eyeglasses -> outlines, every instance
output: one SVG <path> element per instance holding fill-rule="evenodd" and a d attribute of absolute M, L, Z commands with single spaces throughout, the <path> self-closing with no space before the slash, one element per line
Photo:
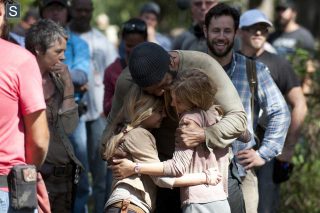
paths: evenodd
<path fill-rule="evenodd" d="M 147 26 L 145 25 L 140 24 L 128 23 L 124 23 L 122 29 L 123 27 L 123 32 L 128 33 L 135 32 L 142 33 L 147 32 Z"/>
<path fill-rule="evenodd" d="M 199 8 L 202 7 L 203 3 L 206 7 L 211 7 L 212 5 L 216 3 L 216 1 L 210 1 L 206 0 L 208 1 L 199 1 L 193 2 L 193 4 L 194 6 Z"/>
<path fill-rule="evenodd" d="M 246 31 L 252 34 L 256 34 L 258 31 L 262 34 L 267 34 L 269 32 L 269 28 L 265 26 L 255 26 L 251 27 L 243 27 L 242 30 Z"/>

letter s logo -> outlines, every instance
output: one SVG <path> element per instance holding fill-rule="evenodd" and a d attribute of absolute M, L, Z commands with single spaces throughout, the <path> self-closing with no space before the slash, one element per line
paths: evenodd
<path fill-rule="evenodd" d="M 9 13 L 10 17 L 16 17 L 18 15 L 17 10 L 18 8 L 17 7 L 13 5 L 14 6 L 10 6 L 9 9 Z"/>
<path fill-rule="evenodd" d="M 6 6 L 6 10 L 5 12 L 6 18 L 19 18 L 20 16 L 20 4 L 7 4 Z"/>

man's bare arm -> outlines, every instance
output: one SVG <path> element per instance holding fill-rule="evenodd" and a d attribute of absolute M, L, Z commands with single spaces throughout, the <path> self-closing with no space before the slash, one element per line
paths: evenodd
<path fill-rule="evenodd" d="M 26 163 L 33 164 L 38 168 L 41 166 L 45 159 L 48 150 L 49 140 L 49 133 L 46 115 L 45 110 L 40 110 L 33 113 L 24 116 L 25 131 L 25 135 Z"/>
<path fill-rule="evenodd" d="M 282 154 L 277 157 L 280 161 L 290 162 L 294 152 L 294 148 L 298 140 L 300 132 L 301 127 L 304 121 L 307 111 L 307 106 L 305 98 L 303 93 L 301 87 L 294 87 L 294 88 L 290 90 L 286 96 L 286 98 L 288 102 L 291 107 L 291 121 L 285 143 L 282 153 Z"/>

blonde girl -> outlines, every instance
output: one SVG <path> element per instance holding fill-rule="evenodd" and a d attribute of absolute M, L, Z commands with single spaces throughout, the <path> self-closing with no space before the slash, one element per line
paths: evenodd
<path fill-rule="evenodd" d="M 157 153 L 155 140 L 149 130 L 160 127 L 161 121 L 165 116 L 163 100 L 159 97 L 149 95 L 134 85 L 128 95 L 122 109 L 119 114 L 117 119 L 113 123 L 106 137 L 102 146 L 102 158 L 110 161 L 114 156 L 116 152 L 121 151 L 127 153 L 127 158 L 135 163 L 134 169 L 138 174 L 139 168 L 139 163 L 146 162 L 160 162 Z M 156 193 L 156 184 L 161 187 L 169 187 L 202 184 L 216 184 L 211 181 L 215 174 L 211 175 L 211 170 L 205 170 L 205 172 L 200 171 L 199 173 L 186 175 L 180 178 L 172 178 L 156 177 L 137 174 L 121 180 L 114 180 L 113 185 L 113 190 L 111 195 L 105 206 L 105 212 L 119 212 L 119 208 L 136 212 L 154 212 Z"/>

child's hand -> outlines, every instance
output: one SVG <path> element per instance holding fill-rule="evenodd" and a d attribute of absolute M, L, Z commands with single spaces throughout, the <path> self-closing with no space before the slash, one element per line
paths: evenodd
<path fill-rule="evenodd" d="M 206 175 L 206 179 L 207 185 L 216 185 L 222 180 L 222 176 L 220 172 L 215 168 L 211 168 L 204 171 L 204 172 Z"/>
<path fill-rule="evenodd" d="M 134 168 L 136 164 L 133 162 L 129 160 L 124 158 L 125 159 L 113 159 L 113 165 L 108 166 L 108 168 L 111 168 L 113 173 L 114 178 L 117 179 L 123 179 L 134 174 Z"/>

